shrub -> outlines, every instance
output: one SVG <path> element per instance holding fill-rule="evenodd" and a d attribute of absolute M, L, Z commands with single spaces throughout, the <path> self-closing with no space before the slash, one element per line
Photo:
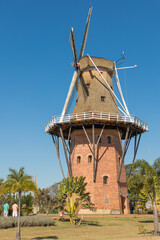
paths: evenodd
<path fill-rule="evenodd" d="M 38 216 L 25 216 L 21 217 L 21 227 L 25 227 L 42 226 L 51 226 L 55 225 L 54 220 L 48 217 Z M 5 228 L 12 228 L 17 226 L 17 218 L 7 217 L 9 218 L 0 217 L 0 229 Z"/>
<path fill-rule="evenodd" d="M 21 213 L 22 216 L 26 216 L 27 214 L 27 216 L 32 214 L 33 212 L 33 208 L 26 205 L 27 204 L 22 204 Z"/>
<path fill-rule="evenodd" d="M 147 212 L 149 214 L 153 214 L 153 210 L 152 209 L 148 209 Z"/>

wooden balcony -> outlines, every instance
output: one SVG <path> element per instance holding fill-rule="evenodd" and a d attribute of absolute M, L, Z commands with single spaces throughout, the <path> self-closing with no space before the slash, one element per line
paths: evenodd
<path fill-rule="evenodd" d="M 134 115 L 129 115 L 131 116 L 126 115 L 114 114 L 110 113 L 98 112 L 82 112 L 84 113 L 74 114 L 68 114 L 64 116 L 63 121 L 60 121 L 61 117 L 62 116 L 54 116 L 45 127 L 45 132 L 47 133 L 56 134 L 56 133 L 55 129 L 59 126 L 63 127 L 70 126 L 74 126 L 74 128 L 84 124 L 84 125 L 89 124 L 94 122 L 94 123 L 99 125 L 101 124 L 105 124 L 109 127 L 119 126 L 123 128 L 125 127 L 123 126 L 129 125 L 133 128 L 136 135 L 136 128 L 139 134 L 139 132 L 144 132 L 148 131 L 148 124 L 143 121 Z"/>

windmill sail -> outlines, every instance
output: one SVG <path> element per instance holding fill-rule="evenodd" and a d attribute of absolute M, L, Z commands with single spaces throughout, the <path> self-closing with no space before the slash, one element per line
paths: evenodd
<path fill-rule="evenodd" d="M 73 27 L 72 26 L 70 35 L 69 40 L 70 46 L 71 46 L 74 58 L 74 65 L 76 69 L 77 61 L 77 53 L 75 44 L 74 31 Z"/>
<path fill-rule="evenodd" d="M 92 5 L 89 10 L 89 12 L 86 25 L 84 36 L 82 44 L 80 53 L 78 61 L 80 61 L 80 60 L 83 56 L 85 47 L 88 34 L 89 27 L 90 21 L 92 10 Z"/>

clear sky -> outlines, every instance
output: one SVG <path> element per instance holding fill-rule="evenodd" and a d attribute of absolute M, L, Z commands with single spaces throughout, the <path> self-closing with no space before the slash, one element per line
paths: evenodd
<path fill-rule="evenodd" d="M 72 76 L 73 69 L 70 63 L 74 61 L 69 43 L 70 26 L 74 26 L 76 45 L 79 52 L 82 40 L 90 4 L 89 0 L 74 1 L 70 0 L 1 0 L 0 5 L 0 159 L 1 163 L 0 177 L 6 178 L 9 167 L 18 169 L 24 165 L 27 173 L 33 175 L 38 174 L 38 182 L 40 187 L 47 187 L 62 179 L 60 169 L 53 144 L 50 136 L 44 133 L 45 124 L 50 120 L 53 115 L 59 115 L 62 110 Z M 92 0 L 93 8 L 89 32 L 85 52 L 92 56 L 103 57 L 114 61 L 118 59 L 122 51 L 125 51 L 126 58 L 125 62 L 126 66 L 137 64 L 139 68 L 119 72 L 123 91 L 131 114 L 135 114 L 143 120 L 149 123 L 149 132 L 143 134 L 137 157 L 153 162 L 156 158 L 160 157 L 160 126 L 159 121 L 160 117 L 159 104 L 160 81 L 159 77 L 160 35 L 160 0 L 139 0 L 130 1 L 126 0 L 116 0 L 112 1 L 102 0 Z M 132 160 L 132 143 L 129 153 L 127 154 L 125 162 L 129 164 Z M 63 163 L 65 163 L 62 155 Z"/>

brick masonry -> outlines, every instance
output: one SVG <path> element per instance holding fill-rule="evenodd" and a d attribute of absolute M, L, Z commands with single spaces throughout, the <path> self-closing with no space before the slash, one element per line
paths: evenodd
<path fill-rule="evenodd" d="M 87 184 L 86 190 L 90 192 L 92 204 L 93 202 L 98 211 L 101 211 L 109 213 L 122 213 L 126 214 L 129 213 L 129 209 L 128 194 L 127 189 L 125 168 L 123 163 L 120 181 L 118 184 L 117 180 L 122 152 L 121 146 L 117 130 L 113 129 L 105 129 L 103 133 L 101 138 L 101 142 L 96 147 L 96 182 L 93 181 L 93 157 L 89 147 L 88 141 L 84 133 L 83 129 L 79 129 L 72 132 L 71 137 L 71 146 L 70 162 L 73 176 L 85 176 Z M 95 128 L 95 144 L 102 129 L 99 128 Z M 86 130 L 92 144 L 92 128 Z M 107 184 L 103 184 L 104 177 L 107 177 Z M 111 137 L 111 143 L 107 143 L 107 137 Z M 88 160 L 92 158 L 91 162 Z"/>

